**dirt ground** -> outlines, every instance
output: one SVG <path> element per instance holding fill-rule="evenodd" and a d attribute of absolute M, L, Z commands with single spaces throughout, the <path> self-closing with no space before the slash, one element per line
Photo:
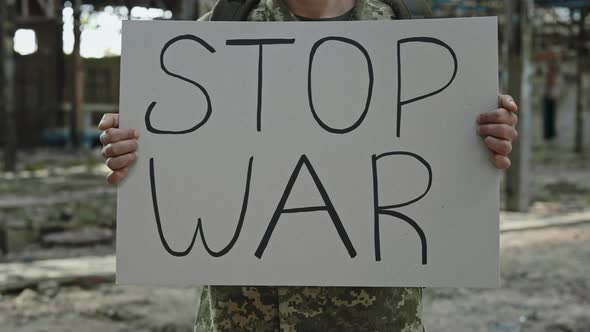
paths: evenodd
<path fill-rule="evenodd" d="M 111 332 L 177 332 L 192 331 L 196 300 L 196 290 L 183 289 L 143 288 L 106 284 L 94 288 L 67 287 L 40 290 L 36 291 L 28 289 L 15 296 L 6 296 L 0 300 L 0 330 L 8 332 Z"/>
<path fill-rule="evenodd" d="M 424 294 L 424 316 L 428 331 L 521 332 L 590 332 L 590 223 L 573 227 L 506 233 L 501 235 L 501 263 L 502 279 L 500 288 L 487 290 L 475 289 L 427 289 Z"/>
<path fill-rule="evenodd" d="M 503 233 L 501 237 L 501 257 L 502 279 L 500 289 L 426 289 L 424 295 L 424 316 L 426 331 L 477 332 L 590 332 L 590 223 L 575 226 Z M 37 154 L 36 159 L 26 158 L 18 174 L 0 173 L 0 226 L 5 223 L 7 232 L 20 235 L 22 242 L 31 241 L 27 246 L 20 243 L 0 243 L 0 247 L 19 248 L 0 254 L 0 263 L 35 261 L 41 259 L 114 254 L 114 238 L 79 247 L 51 245 L 48 235 L 82 231 L 91 227 L 114 231 L 116 226 L 114 190 L 104 185 L 104 171 L 98 158 L 90 156 L 68 158 L 52 153 Z M 103 332 L 178 332 L 191 331 L 197 302 L 195 289 L 176 289 L 125 287 L 91 282 L 66 286 L 50 282 L 43 282 L 35 288 L 8 294 L 0 294 L 0 332 L 63 332 L 74 331 Z M 541 152 L 535 154 L 531 176 L 532 205 L 527 218 L 535 218 L 590 209 L 590 158 Z"/>
<path fill-rule="evenodd" d="M 501 236 L 501 256 L 502 280 L 500 289 L 426 289 L 424 295 L 424 317 L 427 331 L 536 332 L 590 332 L 590 223 L 576 226 L 507 233 Z M 59 287 L 41 284 L 37 290 L 26 289 L 19 294 L 8 294 L 0 298 L 0 331 L 15 332 L 61 332 L 76 331 L 101 332 L 105 331 L 124 332 L 140 331 L 161 332 L 173 332 L 190 331 L 196 306 L 196 291 L 192 289 L 171 289 L 118 286 L 107 284 L 90 287 Z"/>

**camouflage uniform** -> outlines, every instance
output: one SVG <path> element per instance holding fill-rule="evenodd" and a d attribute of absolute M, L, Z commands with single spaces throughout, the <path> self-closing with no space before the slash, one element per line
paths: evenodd
<path fill-rule="evenodd" d="M 313 287 L 249 287 L 205 286 L 200 291 L 200 299 L 195 326 L 195 332 L 240 332 L 244 331 L 267 332 L 312 332 L 317 331 L 332 332 L 423 332 L 422 319 L 422 290 L 417 288 L 387 288 Z M 393 0 L 358 0 L 352 16 L 356 20 L 396 19 L 396 15 L 406 19 L 401 2 Z M 259 5 L 249 14 L 248 21 L 298 21 L 297 17 L 291 12 L 282 0 L 261 0 Z M 199 20 L 209 20 L 211 14 L 207 14 Z"/>

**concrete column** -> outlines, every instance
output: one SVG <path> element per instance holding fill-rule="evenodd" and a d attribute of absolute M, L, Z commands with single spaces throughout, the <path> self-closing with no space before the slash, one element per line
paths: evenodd
<path fill-rule="evenodd" d="M 518 126 L 519 138 L 513 145 L 513 150 L 511 156 L 512 166 L 506 173 L 506 210 L 524 212 L 528 210 L 530 201 L 529 184 L 529 166 L 531 150 L 531 138 L 530 79 L 532 71 L 530 60 L 532 44 L 532 27 L 530 21 L 530 14 L 532 1 L 524 0 L 505 0 L 506 14 L 505 41 L 507 42 L 505 67 L 507 78 L 507 87 L 504 87 L 504 92 L 512 95 L 519 105 L 519 121 Z"/>
<path fill-rule="evenodd" d="M 182 20 L 196 20 L 198 15 L 197 1 L 195 0 L 182 0 L 182 9 L 181 16 L 180 14 Z"/>
<path fill-rule="evenodd" d="M 74 8 L 74 45 L 71 64 L 72 68 L 71 73 L 71 85 L 70 118 L 70 134 L 72 147 L 76 149 L 81 147 L 83 142 L 84 126 L 84 116 L 82 106 L 83 106 L 84 92 L 83 70 L 82 61 L 80 53 L 81 31 L 80 14 L 81 0 L 75 0 L 73 4 Z"/>
<path fill-rule="evenodd" d="M 580 8 L 580 19 L 578 23 L 578 29 L 579 29 L 577 41 L 577 62 L 576 85 L 576 105 L 575 128 L 575 134 L 574 151 L 579 154 L 583 153 L 584 147 L 584 137 L 583 133 L 584 129 L 584 119 L 583 100 L 584 96 L 583 89 L 583 78 L 585 71 L 585 66 L 584 68 L 586 54 L 585 49 L 586 34 L 585 29 L 585 20 L 588 13 L 587 8 Z"/>
<path fill-rule="evenodd" d="M 4 163 L 4 170 L 9 171 L 14 171 L 16 167 L 16 153 L 17 149 L 16 126 L 14 119 L 15 106 L 14 93 L 14 81 L 15 67 L 13 41 L 15 30 L 15 10 L 16 4 L 15 0 L 0 0 L 0 98 L 0 115 L 5 128 L 2 128 L 4 145 L 3 149 Z"/>

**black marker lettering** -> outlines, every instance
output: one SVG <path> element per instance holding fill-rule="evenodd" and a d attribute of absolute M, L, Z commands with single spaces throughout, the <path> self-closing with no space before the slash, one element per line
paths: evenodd
<path fill-rule="evenodd" d="M 163 246 L 170 255 L 178 257 L 186 256 L 192 250 L 198 233 L 200 233 L 201 240 L 207 252 L 214 257 L 221 257 L 228 253 L 233 247 L 239 237 L 244 221 L 248 203 L 249 193 L 253 162 L 253 157 L 250 157 L 248 165 L 247 175 L 245 191 L 243 198 L 242 206 L 237 226 L 233 236 L 228 245 L 219 251 L 213 251 L 209 246 L 205 238 L 202 222 L 200 217 L 198 218 L 198 222 L 190 244 L 184 251 L 174 251 L 169 245 L 164 236 L 161 223 L 156 192 L 154 163 L 154 159 L 150 158 L 149 162 L 150 182 L 154 214 L 159 236 Z"/>
<path fill-rule="evenodd" d="M 351 258 L 355 257 L 357 254 L 337 213 L 329 197 L 318 176 L 306 155 L 302 155 L 295 168 L 280 199 L 279 203 L 272 217 L 265 233 L 255 253 L 255 257 L 261 258 L 268 244 L 279 219 L 283 213 L 297 213 L 304 212 L 327 211 L 335 227 Z M 285 209 L 285 205 L 292 189 L 303 165 L 306 166 L 326 206 L 318 206 L 298 208 L 289 209 Z"/>
<path fill-rule="evenodd" d="M 308 75 L 308 95 L 309 105 L 314 118 L 323 129 L 331 133 L 342 134 L 350 132 L 357 128 L 362 123 L 368 112 L 372 96 L 374 79 L 372 63 L 368 53 L 364 47 L 354 40 L 342 37 L 326 37 L 317 41 L 312 47 L 309 60 Z M 365 107 L 361 115 L 357 120 L 357 121 L 350 126 L 345 128 L 334 128 L 329 126 L 320 119 L 313 105 L 312 88 L 312 80 L 311 76 L 312 72 L 312 67 L 315 54 L 318 48 L 324 43 L 331 40 L 341 42 L 352 45 L 361 51 L 367 61 L 368 75 L 369 79 L 368 90 Z"/>
<path fill-rule="evenodd" d="M 429 37 L 411 37 L 413 38 L 400 39 L 397 44 L 397 63 L 398 75 L 397 98 L 397 136 L 399 139 L 401 132 L 401 115 L 403 106 L 435 95 L 441 92 L 448 87 L 452 83 L 456 76 L 458 68 L 458 62 L 457 57 L 454 51 L 450 46 L 438 39 Z M 454 65 L 453 73 L 451 78 L 447 84 L 441 88 L 433 92 L 407 100 L 402 101 L 401 91 L 402 81 L 401 52 L 401 44 L 412 42 L 432 43 L 444 47 L 449 51 L 453 59 Z"/>
<path fill-rule="evenodd" d="M 257 104 L 257 131 L 261 132 L 262 100 L 263 72 L 263 45 L 291 44 L 295 43 L 295 39 L 235 39 L 233 40 L 227 40 L 225 45 L 234 46 L 248 46 L 257 45 L 259 46 L 258 77 Z"/>
<path fill-rule="evenodd" d="M 175 130 L 162 130 L 154 128 L 151 122 L 151 114 L 157 103 L 154 100 L 149 106 L 145 115 L 145 123 L 148 131 L 157 134 L 185 134 L 193 132 L 197 130 L 206 123 L 211 115 L 212 111 L 210 96 L 203 86 L 192 80 L 170 71 L 166 67 L 164 63 L 164 57 L 165 53 L 170 46 L 178 41 L 187 40 L 191 40 L 198 43 L 207 49 L 211 53 L 215 53 L 215 49 L 202 39 L 192 35 L 188 34 L 175 37 L 166 43 L 163 48 L 160 55 L 160 65 L 163 71 L 170 76 L 174 77 L 191 84 L 197 87 L 202 92 L 206 99 L 207 103 L 207 110 L 203 119 L 193 127 L 185 130 L 173 131 Z"/>
<path fill-rule="evenodd" d="M 422 264 L 427 265 L 427 244 L 426 237 L 422 229 L 414 220 L 399 212 L 395 211 L 391 211 L 391 209 L 407 206 L 416 202 L 423 198 L 430 190 L 432 183 L 432 171 L 431 167 L 426 160 L 416 154 L 409 152 L 390 152 L 379 155 L 373 155 L 372 158 L 373 183 L 374 201 L 374 230 L 375 252 L 376 261 L 381 261 L 380 230 L 380 215 L 387 215 L 404 221 L 413 227 L 420 238 L 422 250 Z M 379 205 L 379 202 L 378 191 L 379 193 L 377 166 L 377 161 L 382 158 L 397 155 L 401 155 L 413 157 L 415 159 L 425 166 L 428 172 L 428 184 L 426 189 L 423 194 L 416 198 L 405 203 L 382 206 Z"/>

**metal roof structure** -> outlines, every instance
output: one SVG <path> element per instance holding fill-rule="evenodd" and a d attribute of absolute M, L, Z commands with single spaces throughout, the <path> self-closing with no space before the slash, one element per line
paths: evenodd
<path fill-rule="evenodd" d="M 92 5 L 97 10 L 101 10 L 107 6 L 123 6 L 132 7 L 136 6 L 145 7 L 153 7 L 170 10 L 175 13 L 181 12 L 184 0 L 103 0 L 82 0 L 81 2 L 85 5 Z M 59 8 L 63 8 L 68 2 L 73 4 L 76 0 L 22 0 L 16 2 L 17 6 L 16 9 L 18 13 L 26 12 L 30 16 L 54 16 L 52 15 L 47 15 L 54 12 Z"/>
<path fill-rule="evenodd" d="M 447 6 L 453 6 L 458 9 L 463 10 L 479 11 L 494 8 L 502 7 L 504 1 L 482 0 L 431 0 L 432 5 L 435 10 Z M 535 4 L 540 7 L 558 7 L 575 8 L 590 7 L 590 0 L 534 0 Z M 512 0 L 515 1 L 523 1 L 521 0 Z"/>
<path fill-rule="evenodd" d="M 501 11 L 505 1 L 489 0 L 431 0 L 431 5 L 435 16 L 469 16 L 476 15 L 474 16 L 489 15 L 498 15 Z"/>
<path fill-rule="evenodd" d="M 590 0 L 535 0 L 535 2 L 538 6 L 545 7 L 560 7 L 575 8 L 590 7 Z"/>

